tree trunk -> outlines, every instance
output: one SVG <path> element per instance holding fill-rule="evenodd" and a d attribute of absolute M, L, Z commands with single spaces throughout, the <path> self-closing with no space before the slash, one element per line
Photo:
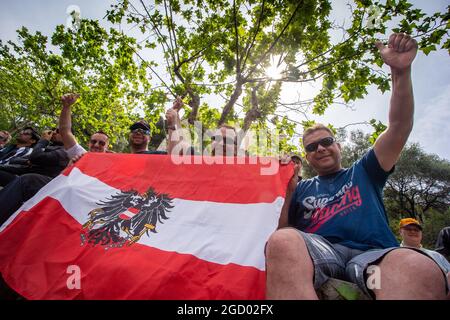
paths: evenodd
<path fill-rule="evenodd" d="M 251 109 L 246 113 L 244 120 L 243 129 L 242 129 L 245 133 L 249 129 L 252 123 L 257 119 L 261 117 L 261 113 L 259 109 L 259 105 L 257 97 L 257 91 L 262 84 L 262 83 L 252 89 L 251 103 L 252 105 Z"/>
<path fill-rule="evenodd" d="M 219 126 L 225 123 L 227 117 L 230 113 L 232 110 L 235 103 L 242 93 L 242 88 L 243 82 L 242 82 L 238 80 L 234 91 L 229 100 L 223 109 L 220 119 L 218 123 Z"/>
<path fill-rule="evenodd" d="M 200 98 L 198 94 L 194 93 L 194 91 L 190 88 L 187 89 L 189 95 L 191 98 L 190 102 L 189 100 L 189 105 L 191 108 L 191 112 L 189 116 L 188 121 L 190 124 L 194 124 L 194 121 L 197 119 L 198 111 L 200 104 Z"/>

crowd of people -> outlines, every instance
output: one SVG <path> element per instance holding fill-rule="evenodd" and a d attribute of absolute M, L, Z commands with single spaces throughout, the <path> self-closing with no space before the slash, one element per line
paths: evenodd
<path fill-rule="evenodd" d="M 441 253 L 448 255 L 449 229 L 443 230 L 437 245 L 438 251 L 422 249 L 421 242 L 422 225 L 416 220 L 411 218 L 400 220 L 400 235 L 404 241 L 399 245 L 389 225 L 382 197 L 382 191 L 412 130 L 414 107 L 411 74 L 411 66 L 417 52 L 417 42 L 408 35 L 398 33 L 391 35 L 387 46 L 377 43 L 382 59 L 391 69 L 393 90 L 390 104 L 388 128 L 378 138 L 371 150 L 349 168 L 341 168 L 341 148 L 330 129 L 320 123 L 304 131 L 302 139 L 307 161 L 318 175 L 310 179 L 301 179 L 302 161 L 295 161 L 294 174 L 289 183 L 277 230 L 268 239 L 266 249 L 267 299 L 317 299 L 316 291 L 330 278 L 338 278 L 356 283 L 367 295 L 377 299 L 444 299 L 449 297 L 450 264 Z M 62 97 L 62 109 L 57 127 L 39 134 L 32 127 L 25 127 L 18 133 L 15 144 L 8 144 L 12 136 L 6 131 L 0 131 L 0 199 L 0 224 L 4 223 L 18 208 L 70 164 L 76 161 L 87 152 L 108 152 L 109 136 L 100 130 L 91 135 L 87 150 L 80 145 L 72 132 L 71 107 L 78 99 L 78 94 L 70 93 Z M 179 134 L 181 127 L 179 112 L 183 103 L 178 98 L 166 114 L 168 137 L 167 154 L 198 154 L 197 150 Z M 151 137 L 150 125 L 143 119 L 130 125 L 129 144 L 132 154 L 157 154 L 166 152 L 150 151 L 148 147 Z M 237 132 L 233 127 L 222 125 L 216 131 L 212 138 L 213 155 L 238 155 Z M 368 289 L 366 269 L 373 264 L 381 269 L 381 287 Z"/>

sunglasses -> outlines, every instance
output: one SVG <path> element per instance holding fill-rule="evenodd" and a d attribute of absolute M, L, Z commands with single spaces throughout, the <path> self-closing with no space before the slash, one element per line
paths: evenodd
<path fill-rule="evenodd" d="M 214 141 L 219 142 L 217 143 L 223 142 L 225 144 L 235 144 L 235 138 L 229 137 L 225 137 L 221 135 L 214 135 L 216 136 L 211 136 L 211 140 Z"/>
<path fill-rule="evenodd" d="M 91 139 L 90 142 L 90 144 L 95 145 L 97 143 L 101 146 L 105 146 L 106 142 L 101 140 Z"/>
<path fill-rule="evenodd" d="M 138 129 L 131 130 L 131 133 L 140 133 L 144 135 L 150 135 L 150 130 L 145 130 L 140 128 L 136 128 Z"/>
<path fill-rule="evenodd" d="M 327 137 L 315 142 L 311 143 L 305 146 L 305 151 L 308 153 L 315 152 L 317 149 L 319 145 L 326 147 L 330 146 L 335 142 L 335 138 L 331 137 Z"/>

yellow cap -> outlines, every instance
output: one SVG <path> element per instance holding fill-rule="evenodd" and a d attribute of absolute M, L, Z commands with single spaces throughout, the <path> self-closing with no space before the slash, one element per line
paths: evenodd
<path fill-rule="evenodd" d="M 413 218 L 403 218 L 405 219 L 401 219 L 399 224 L 400 228 L 405 227 L 405 226 L 413 224 L 416 225 L 422 230 L 422 227 L 419 221 Z"/>

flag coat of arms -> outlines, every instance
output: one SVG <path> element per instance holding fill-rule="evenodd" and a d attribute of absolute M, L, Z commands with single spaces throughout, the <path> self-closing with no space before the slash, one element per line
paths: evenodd
<path fill-rule="evenodd" d="M 276 229 L 288 181 L 293 173 L 292 166 L 281 166 L 275 175 L 261 175 L 262 164 L 193 164 L 175 165 L 167 155 L 133 155 L 89 153 L 42 189 L 19 209 L 0 229 L 0 272 L 8 285 L 27 299 L 265 299 L 265 268 L 264 247 L 269 236 Z M 73 286 L 74 275 L 79 284 Z"/>

